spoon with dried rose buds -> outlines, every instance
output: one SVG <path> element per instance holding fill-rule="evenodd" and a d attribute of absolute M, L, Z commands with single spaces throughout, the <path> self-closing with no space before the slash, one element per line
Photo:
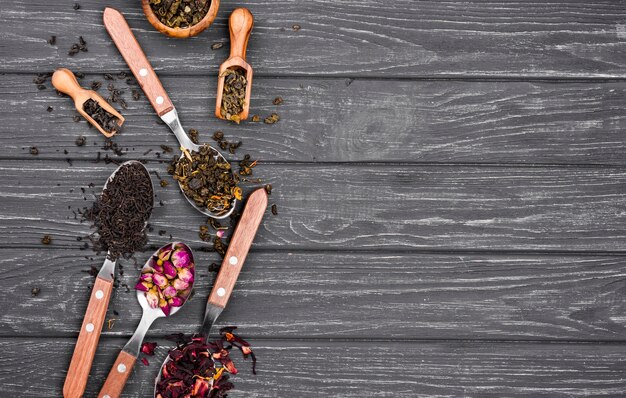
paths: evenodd
<path fill-rule="evenodd" d="M 100 398 L 111 398 L 120 396 L 140 352 L 143 340 L 150 326 L 156 319 L 173 315 L 182 307 L 189 298 L 195 280 L 195 265 L 192 250 L 183 243 L 176 242 L 164 246 L 158 249 L 143 267 L 140 278 L 135 287 L 137 291 L 137 298 L 143 310 L 143 315 L 135 332 L 119 354 L 98 396 Z"/>
<path fill-rule="evenodd" d="M 220 349 L 214 353 L 202 349 L 208 345 L 209 334 L 213 325 L 227 304 L 254 238 L 262 220 L 268 202 L 266 190 L 262 188 L 254 191 L 249 197 L 239 222 L 233 234 L 223 261 L 207 303 L 204 318 L 199 337 L 188 344 L 194 345 L 194 352 L 203 356 L 189 368 L 189 364 L 182 364 L 183 351 L 180 347 L 171 351 L 163 363 L 156 379 L 154 397 L 159 398 L 170 396 L 172 389 L 181 392 L 178 396 L 193 397 L 207 397 L 211 390 L 218 390 L 218 380 L 224 371 L 231 373 L 237 372 L 225 362 Z M 251 352 L 249 347 L 241 350 L 246 355 Z M 216 361 L 222 366 L 209 366 Z M 180 372 L 181 364 L 184 371 Z M 193 377 L 186 377 L 191 373 Z"/>

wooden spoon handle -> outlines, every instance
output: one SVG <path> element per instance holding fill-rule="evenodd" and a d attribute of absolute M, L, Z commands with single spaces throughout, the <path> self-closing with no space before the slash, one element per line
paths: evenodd
<path fill-rule="evenodd" d="M 65 398 L 79 398 L 83 396 L 103 325 L 111 295 L 113 282 L 97 277 L 95 282 L 74 351 L 63 388 L 63 394 Z"/>
<path fill-rule="evenodd" d="M 245 60 L 246 56 L 247 45 L 253 25 L 254 19 L 252 14 L 247 8 L 237 8 L 231 13 L 229 20 L 229 26 L 231 46 L 230 51 L 230 57 L 228 58 L 240 57 Z"/>
<path fill-rule="evenodd" d="M 59 68 L 53 73 L 51 81 L 54 87 L 61 92 L 68 95 L 74 99 L 76 99 L 76 96 L 81 92 L 86 90 L 81 87 L 77 80 L 76 76 L 69 70 L 65 68 Z"/>
<path fill-rule="evenodd" d="M 161 83 L 123 16 L 120 12 L 112 8 L 107 7 L 104 11 L 103 18 L 105 27 L 142 89 L 159 116 L 171 111 L 174 107 Z"/>
<path fill-rule="evenodd" d="M 105 382 L 98 396 L 100 398 L 108 397 L 109 398 L 118 398 L 120 397 L 129 376 L 137 359 L 138 358 L 124 351 L 121 351 L 109 373 Z"/>
<path fill-rule="evenodd" d="M 253 192 L 248 199 L 245 209 L 230 241 L 229 246 L 209 298 L 208 303 L 224 308 L 228 301 L 238 277 L 266 209 L 268 201 L 266 191 L 262 188 Z"/>

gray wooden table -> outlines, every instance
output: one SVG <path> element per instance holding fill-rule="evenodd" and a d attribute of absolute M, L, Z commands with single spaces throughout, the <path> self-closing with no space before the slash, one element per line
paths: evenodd
<path fill-rule="evenodd" d="M 180 113 L 184 127 L 198 129 L 206 141 L 216 129 L 244 142 L 234 161 L 247 153 L 260 162 L 254 173 L 275 187 L 269 203 L 278 205 L 278 216 L 267 214 L 220 326 L 237 324 L 260 358 L 256 377 L 242 361 L 232 397 L 617 396 L 626 394 L 626 134 L 626 1 L 367 1 L 223 1 L 215 25 L 195 39 L 182 41 L 159 35 L 144 18 L 137 0 L 79 0 L 80 10 L 73 10 L 73 0 L 3 0 L 0 4 L 0 277 L 0 397 L 58 397 L 94 278 L 87 271 L 104 260 L 76 240 L 91 231 L 72 211 L 88 204 L 116 165 L 94 162 L 99 151 L 118 159 L 140 159 L 164 177 L 165 166 L 156 156 L 161 144 L 175 146 L 174 136 L 157 119 L 147 100 L 133 101 L 123 79 L 114 82 L 129 103 L 126 127 L 114 140 L 128 151 L 119 158 L 102 149 L 104 139 L 83 121 L 74 122 L 71 102 L 33 84 L 33 77 L 63 66 L 84 74 L 83 86 L 128 69 L 100 23 L 105 4 L 123 11 Z M 278 124 L 248 123 L 230 125 L 212 118 L 218 65 L 228 56 L 227 18 L 231 10 L 244 3 L 257 18 L 247 56 L 255 71 L 251 114 L 282 116 Z M 158 365 L 170 346 L 163 338 L 167 333 L 197 331 L 213 276 L 207 268 L 219 255 L 197 250 L 201 276 L 195 299 L 174 318 L 157 322 L 147 338 L 162 343 L 150 366 L 137 365 L 124 396 L 149 398 Z M 209 247 L 198 238 L 198 226 L 206 220 L 186 205 L 174 183 L 156 190 L 160 202 L 151 219 L 150 246 L 156 247 L 172 239 L 188 242 L 196 249 Z M 141 316 L 133 293 L 120 286 L 114 293 L 107 318 L 115 321 L 104 331 L 85 396 L 94 397 L 119 350 Z M 66 51 L 83 35 L 90 51 L 69 58 Z M 138 274 L 132 262 L 125 262 L 120 282 L 131 285 Z M 88 137 L 84 148 L 73 145 L 79 134 Z M 44 234 L 52 235 L 52 245 L 40 244 Z M 225 42 L 223 49 L 210 50 L 214 42 Z M 283 97 L 284 105 L 272 105 L 275 96 Z M 37 297 L 30 296 L 33 286 L 42 289 Z M 46 43 L 55 34 L 56 46 Z"/>

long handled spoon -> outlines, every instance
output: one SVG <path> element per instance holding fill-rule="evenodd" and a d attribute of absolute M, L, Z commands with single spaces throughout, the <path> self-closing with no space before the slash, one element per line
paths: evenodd
<path fill-rule="evenodd" d="M 106 314 L 110 299 L 113 286 L 113 278 L 117 261 L 109 259 L 111 253 L 108 253 L 103 265 L 96 278 L 74 351 L 63 387 L 63 397 L 68 398 L 80 398 L 84 393 Z M 107 185 L 114 179 L 116 174 L 121 168 L 131 164 L 139 166 L 144 170 L 147 177 L 151 182 L 148 171 L 140 162 L 134 161 L 123 162 L 111 175 L 104 186 L 103 190 L 107 190 Z M 146 193 L 153 201 L 153 187 L 150 192 Z M 144 227 L 147 225 L 148 213 Z"/>
<path fill-rule="evenodd" d="M 124 117 L 117 111 L 102 97 L 94 91 L 85 89 L 80 86 L 74 74 L 69 70 L 65 68 L 59 68 L 54 73 L 51 80 L 54 87 L 61 92 L 68 95 L 74 100 L 76 109 L 86 120 L 98 129 L 101 133 L 107 137 L 111 137 L 117 132 L 124 122 Z M 117 128 L 107 131 L 84 110 L 84 103 L 90 99 L 96 101 L 102 108 L 117 118 Z"/>
<path fill-rule="evenodd" d="M 133 335 L 121 351 L 109 373 L 107 378 L 98 396 L 100 398 L 115 398 L 120 396 L 140 352 L 143 340 L 151 324 L 157 319 L 175 314 L 186 302 L 194 283 L 193 272 L 194 267 L 192 250 L 182 243 L 175 242 L 165 246 L 156 251 L 152 257 L 147 261 L 142 270 L 142 277 L 138 285 L 144 280 L 143 275 L 152 275 L 147 278 L 148 291 L 137 290 L 137 298 L 143 310 L 143 314 L 139 324 Z M 157 281 L 154 272 L 150 274 L 148 272 L 153 271 L 158 267 L 164 267 L 161 253 L 171 254 L 179 251 L 186 252 L 188 257 L 187 265 L 178 269 L 173 267 L 169 258 L 164 262 L 170 262 L 169 266 L 173 273 L 169 274 L 159 274 L 163 282 Z M 182 281 L 181 270 L 186 270 L 190 272 L 191 278 L 188 282 Z M 185 286 L 181 288 L 185 293 L 177 296 L 177 284 L 180 280 Z M 170 301 L 175 297 L 178 301 L 169 306 L 167 302 L 169 296 Z M 168 295 L 167 290 L 172 289 L 174 294 Z M 152 297 L 150 292 L 156 292 Z M 157 261 L 161 261 L 160 266 Z"/>
<path fill-rule="evenodd" d="M 201 146 L 192 142 L 182 127 L 176 110 L 161 83 L 123 16 L 120 12 L 112 8 L 106 8 L 103 16 L 104 24 L 112 39 L 150 102 L 160 118 L 170 127 L 178 140 L 181 147 L 188 151 L 199 152 Z M 236 199 L 233 200 L 228 211 L 224 212 L 212 212 L 205 208 L 201 208 L 190 198 L 184 195 L 188 202 L 198 211 L 212 218 L 221 219 L 228 217 L 234 209 L 236 204 Z M 218 150 L 207 144 L 201 145 L 208 146 L 216 152 L 215 158 L 224 163 L 228 163 Z M 180 157 L 185 156 L 183 152 Z"/>
<path fill-rule="evenodd" d="M 246 62 L 246 54 L 247 46 L 254 20 L 253 16 L 249 10 L 245 8 L 238 8 L 234 10 L 229 18 L 229 28 L 231 45 L 229 58 L 220 65 L 216 102 L 215 114 L 218 118 L 227 119 L 222 110 L 222 99 L 224 87 L 225 77 L 229 69 L 240 68 L 246 72 L 246 89 L 243 109 L 238 116 L 240 121 L 248 118 L 252 84 L 253 71 L 252 67 Z"/>
<path fill-rule="evenodd" d="M 225 307 L 233 290 L 263 216 L 267 206 L 268 199 L 264 189 L 258 189 L 250 195 L 240 220 L 234 232 L 206 306 L 205 314 L 200 334 L 208 341 L 210 331 L 214 323 Z M 156 379 L 154 396 L 157 397 L 157 387 L 162 377 L 163 369 L 171 359 L 169 355 L 163 363 Z"/>

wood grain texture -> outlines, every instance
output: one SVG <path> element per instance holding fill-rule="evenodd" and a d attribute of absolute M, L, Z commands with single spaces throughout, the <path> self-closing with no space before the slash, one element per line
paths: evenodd
<path fill-rule="evenodd" d="M 626 82 L 595 83 L 408 81 L 326 79 L 281 79 L 255 78 L 251 112 L 264 117 L 275 111 L 282 117 L 275 125 L 247 122 L 237 126 L 213 118 L 217 78 L 208 76 L 192 77 L 166 77 L 161 81 L 178 109 L 184 128 L 198 128 L 202 140 L 210 141 L 214 131 L 221 129 L 230 140 L 244 140 L 238 156 L 248 152 L 264 161 L 346 162 L 477 163 L 626 164 L 626 115 Z M 86 126 L 86 122 L 74 123 L 71 117 L 76 114 L 69 99 L 57 97 L 51 89 L 39 91 L 32 82 L 33 75 L 5 75 L 0 81 L 0 145 L 10 151 L 0 153 L 0 158 L 31 158 L 29 147 L 35 145 L 40 149 L 39 157 L 62 159 L 94 159 L 104 140 Z M 119 79 L 114 86 L 124 90 L 129 109 L 123 111 L 127 122 L 114 141 L 130 151 L 127 157 L 155 160 L 160 144 L 179 147 L 167 126 L 157 124 L 157 117 L 143 93 L 139 101 L 132 101 L 130 89 Z M 103 75 L 86 75 L 80 82 L 86 87 L 96 80 L 103 81 Z M 88 146 L 77 148 L 73 143 L 79 135 L 86 135 Z M 280 95 L 286 101 L 280 106 L 274 106 L 271 100 Z M 105 82 L 100 94 L 109 95 Z M 35 124 L 30 109 L 39 114 Z M 54 107 L 52 113 L 44 112 L 48 106 Z"/>
<path fill-rule="evenodd" d="M 261 164 L 255 168 L 255 174 L 275 186 L 269 204 L 277 204 L 279 215 L 267 217 L 255 239 L 255 247 L 290 249 L 377 249 L 466 250 L 598 251 L 623 252 L 626 242 L 626 214 L 623 210 L 626 203 L 626 171 L 620 167 L 586 168 L 559 167 L 547 168 L 519 167 L 376 165 L 303 165 Z M 89 234 L 89 227 L 73 217 L 72 210 L 89 204 L 115 166 L 99 165 L 90 162 L 74 162 L 70 168 L 63 162 L 34 159 L 28 162 L 0 161 L 0 234 L 5 237 L 0 244 L 4 247 L 13 245 L 39 247 L 42 234 L 52 234 L 55 245 L 77 248 L 83 245 L 75 238 Z M 206 219 L 185 203 L 178 186 L 167 176 L 168 187 L 156 189 L 156 209 L 152 212 L 150 238 L 152 244 L 160 246 L 174 239 L 199 247 L 198 228 Z M 165 175 L 165 165 L 150 163 L 148 169 Z M 96 184 L 94 189 L 86 188 L 89 183 Z"/>
<path fill-rule="evenodd" d="M 223 308 L 225 308 L 232 293 L 248 254 L 267 207 L 268 199 L 264 188 L 260 188 L 251 193 L 248 198 L 238 223 L 229 242 L 227 251 L 216 278 L 214 287 L 209 295 L 208 302 L 213 305 Z"/>
<path fill-rule="evenodd" d="M 64 398 L 82 398 L 87 383 L 89 374 L 104 324 L 113 288 L 113 281 L 104 279 L 98 277 L 94 280 L 92 290 L 82 323 L 79 330 L 79 334 L 68 370 L 63 389 L 63 394 Z"/>
<path fill-rule="evenodd" d="M 98 395 L 99 398 L 119 398 L 124 390 L 128 380 L 133 371 L 135 363 L 137 359 L 136 357 L 124 351 L 121 351 L 114 362 Z"/>
<path fill-rule="evenodd" d="M 319 338 L 535 340 L 586 340 L 623 341 L 626 337 L 626 305 L 624 301 L 626 260 L 623 256 L 560 255 L 541 256 L 524 254 L 494 255 L 402 253 L 304 252 L 267 252 L 251 251 L 229 304 L 218 320 L 214 330 L 227 325 L 238 325 L 252 338 Z M 1 249 L 0 254 L 0 280 L 8 293 L 0 297 L 0 336 L 59 336 L 74 337 L 79 329 L 93 280 L 85 271 L 100 259 L 90 253 L 64 249 L 43 249 L 39 250 Z M 199 331 L 208 295 L 213 286 L 214 274 L 208 272 L 208 265 L 219 260 L 219 254 L 195 251 L 198 273 L 194 296 L 176 316 L 175 320 L 159 320 L 152 325 L 148 339 L 170 333 Z M 140 310 L 132 288 L 140 271 L 129 262 L 123 262 L 124 273 L 119 282 L 130 286 L 115 288 L 102 335 L 131 336 L 139 320 Z M 41 294 L 31 298 L 31 288 L 41 287 Z M 136 255 L 141 265 L 150 252 Z"/>
<path fill-rule="evenodd" d="M 520 1 L 424 1 L 398 0 L 382 4 L 372 0 L 322 0 L 310 3 L 254 0 L 245 3 L 256 17 L 256 26 L 249 43 L 248 60 L 259 76 L 321 75 L 410 77 L 490 76 L 537 77 L 624 77 L 623 67 L 626 7 L 622 1 L 598 1 L 582 3 L 574 0 L 553 0 L 531 3 Z M 101 71 L 125 67 L 102 27 L 101 20 L 103 4 L 96 0 L 82 0 L 80 10 L 74 11 L 71 4 L 59 0 L 47 1 L 8 0 L 3 2 L 2 23 L 6 36 L 0 49 L 0 71 L 46 70 L 63 64 L 71 69 L 84 68 Z M 176 39 L 167 38 L 152 27 L 144 15 L 139 1 L 110 0 L 107 4 L 124 12 L 156 70 L 177 73 L 215 73 L 228 50 L 210 51 L 210 43 L 228 40 L 227 17 L 238 4 L 225 2 L 221 7 L 217 17 L 210 29 L 182 46 Z M 65 54 L 81 34 L 88 41 L 89 51 L 70 58 Z M 52 34 L 58 35 L 58 46 L 50 46 L 45 41 Z M 301 25 L 301 29 L 294 31 L 293 24 Z"/>
<path fill-rule="evenodd" d="M 232 378 L 236 388 L 231 397 L 408 397 L 440 397 L 463 396 L 490 397 L 516 396 L 529 397 L 565 397 L 620 396 L 626 393 L 626 382 L 622 376 L 626 368 L 625 349 L 622 344 L 572 344 L 448 342 L 304 341 L 252 341 L 252 345 L 259 360 L 257 377 L 251 374 L 250 363 L 242 360 L 237 353 L 232 353 L 240 372 Z M 62 365 L 68 358 L 69 341 L 61 338 L 51 345 L 44 339 L 0 339 L 0 347 L 3 351 L 2 364 L 12 364 L 12 369 L 27 377 L 16 378 L 5 372 L 0 374 L 0 392 L 5 396 L 17 396 L 30 398 L 58 396 L 63 377 Z M 138 365 L 128 381 L 125 397 L 137 398 L 150 396 L 154 379 L 171 343 L 159 339 L 156 357 L 149 357 L 150 366 Z M 92 380 L 103 380 L 121 344 L 121 339 L 105 339 L 92 372 Z M 48 364 L 46 372 L 39 372 L 36 367 L 50 358 L 58 358 Z M 97 396 L 98 382 L 88 387 L 86 396 Z"/>
<path fill-rule="evenodd" d="M 117 10 L 108 6 L 103 13 L 103 19 L 104 25 L 116 46 L 122 56 L 156 112 L 160 116 L 172 110 L 174 107 L 159 79 L 145 55 L 143 49 L 136 39 L 123 15 Z"/>

